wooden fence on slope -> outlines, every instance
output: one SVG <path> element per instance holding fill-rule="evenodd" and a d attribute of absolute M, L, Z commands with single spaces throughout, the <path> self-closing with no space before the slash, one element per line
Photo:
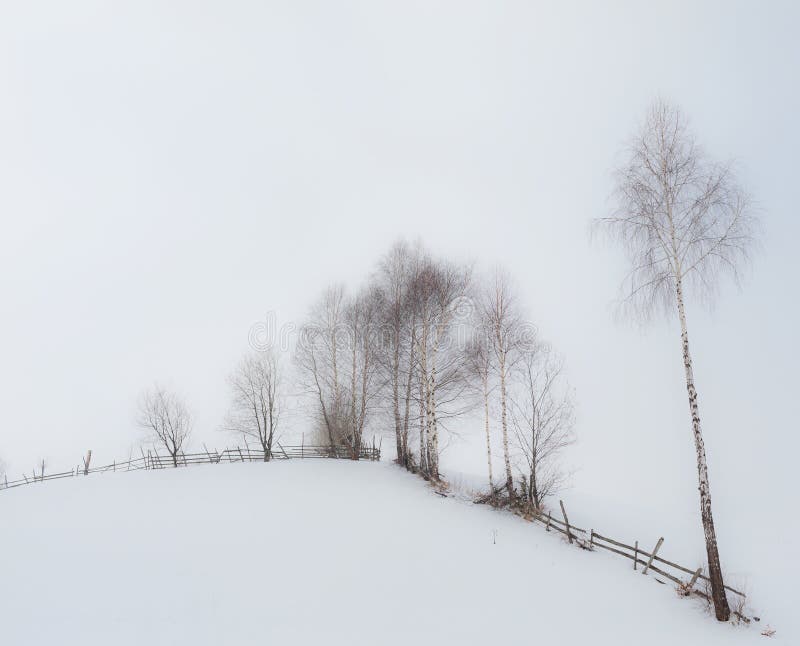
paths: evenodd
<path fill-rule="evenodd" d="M 213 464 L 243 462 L 265 462 L 265 451 L 247 446 L 221 450 L 207 450 L 196 453 L 179 453 L 174 461 L 172 456 L 161 454 L 155 448 L 146 452 L 142 449 L 140 457 L 135 458 L 131 456 L 128 460 L 95 467 L 90 467 L 91 453 L 83 463 L 72 470 L 58 473 L 46 473 L 43 466 L 37 475 L 35 468 L 30 476 L 24 475 L 20 479 L 9 481 L 5 476 L 0 483 L 0 490 L 15 488 L 21 486 L 42 482 L 99 473 L 159 469 L 178 467 L 184 467 L 201 464 Z M 283 459 L 306 459 L 317 458 L 340 459 L 353 459 L 351 448 L 344 446 L 334 446 L 283 445 L 279 444 L 267 456 L 270 460 Z M 375 461 L 380 460 L 380 448 L 374 444 L 361 447 L 358 459 Z"/>
<path fill-rule="evenodd" d="M 677 584 L 679 591 L 686 596 L 695 595 L 710 601 L 706 591 L 694 588 L 699 581 L 710 581 L 701 568 L 691 569 L 660 556 L 659 552 L 664 542 L 663 536 L 649 552 L 635 541 L 633 546 L 601 534 L 592 529 L 587 530 L 570 523 L 563 501 L 559 501 L 562 515 L 562 519 L 553 516 L 528 512 L 521 514 L 524 518 L 544 524 L 546 530 L 558 532 L 565 536 L 569 543 L 588 550 L 599 548 L 631 560 L 635 571 L 641 566 L 641 573 L 646 574 L 651 571 Z M 83 465 L 67 472 L 44 474 L 44 467 L 38 475 L 33 471 L 31 477 L 26 476 L 14 481 L 0 480 L 0 490 L 41 482 L 98 473 L 186 467 L 199 464 L 211 464 L 266 461 L 264 451 L 248 447 L 237 447 L 220 451 L 207 449 L 199 453 L 181 453 L 174 462 L 172 456 L 159 454 L 157 450 L 141 451 L 140 457 L 96 467 L 90 467 L 91 453 L 84 460 Z M 279 444 L 268 457 L 272 459 L 306 459 L 310 458 L 353 459 L 350 447 L 310 446 L 301 445 L 283 446 Z M 362 447 L 358 459 L 380 460 L 380 448 L 374 444 Z M 742 621 L 749 623 L 750 619 L 739 610 L 733 610 L 734 614 Z M 726 585 L 726 590 L 745 599 L 745 593 Z M 686 580 L 681 579 L 682 575 L 692 575 Z"/>
<path fill-rule="evenodd" d="M 692 569 L 660 556 L 659 552 L 664 543 L 664 537 L 659 538 L 655 546 L 649 551 L 640 546 L 637 540 L 633 546 L 600 534 L 593 529 L 587 530 L 576 526 L 570 523 L 563 501 L 559 501 L 562 515 L 562 519 L 553 516 L 551 512 L 545 514 L 528 513 L 522 514 L 524 518 L 544 524 L 547 531 L 555 531 L 564 535 L 570 543 L 587 550 L 599 548 L 631 560 L 635 571 L 641 566 L 641 573 L 646 574 L 650 571 L 662 576 L 676 584 L 678 592 L 684 596 L 696 595 L 710 602 L 709 594 L 704 590 L 695 588 L 698 581 L 710 582 L 702 567 Z M 742 611 L 746 594 L 726 584 L 725 589 L 741 598 L 741 603 L 733 605 L 733 612 L 739 620 L 749 623 L 750 618 L 745 616 Z"/>

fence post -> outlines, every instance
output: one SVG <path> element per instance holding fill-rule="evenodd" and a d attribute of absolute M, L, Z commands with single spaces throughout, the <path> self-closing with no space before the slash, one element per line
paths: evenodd
<path fill-rule="evenodd" d="M 564 505 L 563 500 L 559 500 L 560 505 L 564 519 L 566 527 L 567 536 L 570 544 L 572 544 L 573 540 L 570 529 L 570 526 Z"/>
<path fill-rule="evenodd" d="M 548 511 L 548 517 L 546 527 L 546 531 L 550 532 L 551 518 L 551 512 Z"/>
<path fill-rule="evenodd" d="M 633 566 L 635 571 L 637 570 L 638 556 L 638 541 L 639 540 L 635 541 L 634 557 L 634 561 Z"/>
<path fill-rule="evenodd" d="M 644 574 L 646 574 L 654 559 L 658 551 L 662 545 L 664 541 L 664 537 L 660 537 L 658 541 L 645 566 L 642 572 Z"/>
<path fill-rule="evenodd" d="M 84 459 L 84 475 L 88 475 L 89 470 L 91 461 L 92 453 L 91 449 L 87 451 L 87 455 Z"/>
<path fill-rule="evenodd" d="M 593 548 L 593 540 L 594 534 L 593 527 L 590 532 L 590 548 Z"/>
<path fill-rule="evenodd" d="M 688 594 L 689 592 L 690 594 L 693 589 L 695 584 L 701 573 L 703 567 L 699 567 L 694 573 L 688 585 Z"/>

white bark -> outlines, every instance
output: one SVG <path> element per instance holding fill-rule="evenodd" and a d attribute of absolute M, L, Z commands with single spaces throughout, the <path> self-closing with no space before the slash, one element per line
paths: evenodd
<path fill-rule="evenodd" d="M 492 351 L 496 360 L 495 367 L 499 385 L 501 428 L 507 492 L 510 500 L 514 501 L 515 493 L 509 439 L 508 410 L 508 381 L 510 372 L 520 355 L 521 330 L 522 322 L 508 276 L 500 270 L 496 270 L 483 296 L 481 312 L 483 331 L 490 336 Z"/>
<path fill-rule="evenodd" d="M 494 487 L 491 449 L 490 426 L 489 399 L 490 391 L 489 392 L 488 374 L 483 380 L 484 413 L 485 419 L 485 429 L 486 445 L 489 488 L 490 495 L 493 495 Z"/>
<path fill-rule="evenodd" d="M 726 622 L 730 612 L 727 605 L 716 534 L 713 518 L 707 462 L 699 412 L 698 398 L 694 380 L 692 361 L 690 353 L 688 334 L 681 280 L 679 278 L 676 283 L 677 304 L 681 329 L 682 350 L 689 405 L 696 455 L 701 514 L 709 566 L 709 575 L 712 580 L 712 584 L 724 598 L 724 608 L 717 608 L 717 618 Z M 717 604 L 721 603 L 718 597 Z"/>
<path fill-rule="evenodd" d="M 683 357 L 696 455 L 701 508 L 715 612 L 718 620 L 727 621 L 731 612 L 725 594 L 712 514 L 708 473 L 689 346 L 684 303 L 686 287 L 692 286 L 702 296 L 713 297 L 722 273 L 730 274 L 737 281 L 740 266 L 748 260 L 758 224 L 751 210 L 749 198 L 739 186 L 729 164 L 717 164 L 708 160 L 695 140 L 681 111 L 662 101 L 656 101 L 651 108 L 641 130 L 631 141 L 629 161 L 617 172 L 617 209 L 610 217 L 599 220 L 603 228 L 624 245 L 630 257 L 631 269 L 623 284 L 624 303 L 645 319 L 658 311 L 677 312 L 681 327 Z"/>
<path fill-rule="evenodd" d="M 507 492 L 510 498 L 514 499 L 514 489 L 508 435 L 507 402 L 506 371 L 506 352 L 502 349 L 498 351 L 500 393 L 501 425 L 504 460 L 506 475 L 506 482 Z"/>

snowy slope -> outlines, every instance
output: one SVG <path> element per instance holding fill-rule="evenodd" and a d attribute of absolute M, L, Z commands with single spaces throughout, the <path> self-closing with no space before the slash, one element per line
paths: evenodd
<path fill-rule="evenodd" d="M 613 556 L 568 548 L 559 538 L 510 515 L 463 501 L 434 495 L 421 480 L 387 464 L 300 460 L 265 464 L 214 465 L 169 471 L 108 474 L 26 487 L 0 494 L 0 640 L 5 644 L 79 643 L 89 646 L 96 644 L 477 644 L 504 643 L 603 644 L 734 644 L 760 641 L 759 629 L 719 625 L 700 611 L 695 601 L 679 600 L 670 588 L 635 573 Z"/>

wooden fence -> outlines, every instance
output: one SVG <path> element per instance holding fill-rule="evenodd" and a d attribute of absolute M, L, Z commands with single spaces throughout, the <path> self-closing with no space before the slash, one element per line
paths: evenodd
<path fill-rule="evenodd" d="M 265 451 L 247 446 L 227 448 L 222 451 L 205 449 L 202 453 L 181 453 L 174 457 L 159 453 L 157 449 L 151 449 L 146 452 L 142 448 L 140 457 L 135 458 L 131 456 L 128 460 L 91 468 L 91 452 L 84 458 L 83 463 L 72 470 L 58 473 L 46 473 L 43 465 L 37 475 L 35 468 L 30 476 L 24 475 L 20 479 L 9 481 L 6 476 L 0 483 L 0 490 L 8 489 L 35 483 L 106 472 L 145 470 L 183 467 L 200 464 L 211 464 L 245 462 L 265 462 Z M 281 459 L 307 459 L 311 458 L 352 459 L 352 450 L 346 446 L 334 446 L 283 445 L 279 444 L 267 456 L 270 460 Z M 380 448 L 373 443 L 371 446 L 362 446 L 357 459 L 380 461 Z"/>
<path fill-rule="evenodd" d="M 547 515 L 529 512 L 521 513 L 524 518 L 544 524 L 547 531 L 555 531 L 563 534 L 570 543 L 587 550 L 602 549 L 631 560 L 635 571 L 641 566 L 641 571 L 644 575 L 651 571 L 675 583 L 680 593 L 686 596 L 696 595 L 710 601 L 707 591 L 695 588 L 698 581 L 710 581 L 702 567 L 692 569 L 666 559 L 658 554 L 665 541 L 661 537 L 650 551 L 641 547 L 636 540 L 633 546 L 601 534 L 592 529 L 587 530 L 570 523 L 563 501 L 559 501 L 562 519 L 554 517 L 550 511 Z M 265 454 L 263 450 L 237 446 L 220 451 L 207 449 L 197 453 L 182 453 L 174 458 L 169 455 L 159 454 L 155 448 L 146 452 L 142 449 L 140 457 L 91 468 L 91 451 L 80 465 L 69 472 L 45 474 L 43 466 L 38 476 L 35 469 L 30 477 L 26 476 L 14 481 L 3 480 L 0 484 L 0 490 L 46 481 L 106 472 L 160 469 L 206 464 L 265 461 Z M 313 458 L 352 459 L 350 447 L 310 446 L 301 445 L 283 446 L 278 442 L 278 448 L 271 451 L 268 459 L 302 459 Z M 380 460 L 380 448 L 374 444 L 370 446 L 362 446 L 358 458 L 368 460 Z M 726 585 L 726 590 L 745 599 L 745 593 Z M 749 623 L 750 619 L 737 610 L 733 613 L 742 621 Z"/>
<path fill-rule="evenodd" d="M 664 537 L 660 538 L 650 551 L 641 546 L 637 540 L 633 546 L 600 534 L 593 529 L 587 530 L 576 526 L 570 523 L 563 501 L 559 501 L 562 519 L 554 517 L 550 511 L 546 514 L 528 513 L 521 514 L 526 518 L 544 524 L 547 531 L 555 531 L 563 534 L 570 543 L 587 550 L 602 549 L 631 560 L 634 570 L 646 574 L 651 571 L 675 583 L 680 594 L 687 596 L 695 595 L 710 601 L 707 591 L 695 587 L 698 581 L 711 581 L 701 567 L 692 569 L 667 559 L 658 554 L 664 543 Z M 725 589 L 741 598 L 742 603 L 733 605 L 733 613 L 742 621 L 749 623 L 750 619 L 744 615 L 740 609 L 744 607 L 745 593 L 727 585 Z"/>

